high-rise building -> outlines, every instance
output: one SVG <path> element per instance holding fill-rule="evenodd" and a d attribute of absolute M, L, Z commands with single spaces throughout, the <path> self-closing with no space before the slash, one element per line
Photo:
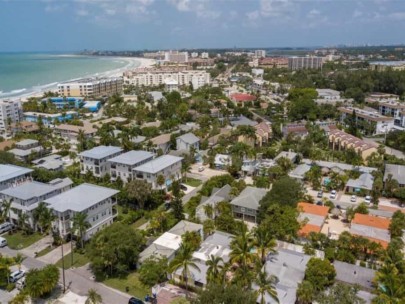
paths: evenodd
<path fill-rule="evenodd" d="M 309 56 L 305 56 L 307 57 L 292 57 L 288 58 L 288 66 L 290 70 L 313 69 L 322 69 L 323 59 L 322 57 Z"/>
<path fill-rule="evenodd" d="M 197 53 L 199 52 L 192 52 L 191 55 L 192 58 L 197 58 L 199 54 Z"/>
<path fill-rule="evenodd" d="M 58 90 L 60 96 L 108 96 L 119 93 L 118 94 L 122 93 L 123 87 L 123 78 L 119 77 L 115 77 L 111 78 L 94 78 L 84 79 L 62 83 L 58 84 Z"/>
<path fill-rule="evenodd" d="M 187 52 L 169 51 L 170 52 L 165 52 L 165 61 L 180 63 L 184 63 L 188 62 L 188 54 Z"/>
<path fill-rule="evenodd" d="M 202 52 L 201 54 L 201 58 L 206 59 L 210 58 L 209 57 L 209 53 L 207 52 Z"/>
<path fill-rule="evenodd" d="M 10 124 L 17 123 L 21 121 L 22 121 L 22 108 L 20 100 L 0 100 L 0 136 L 10 135 Z"/>
<path fill-rule="evenodd" d="M 255 57 L 258 58 L 265 58 L 266 56 L 266 51 L 264 50 L 255 50 Z"/>

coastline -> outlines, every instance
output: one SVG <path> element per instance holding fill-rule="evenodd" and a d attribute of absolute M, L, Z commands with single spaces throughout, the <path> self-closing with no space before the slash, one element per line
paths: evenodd
<path fill-rule="evenodd" d="M 64 81 L 70 81 L 88 78 L 97 77 L 117 77 L 122 76 L 125 71 L 132 69 L 149 67 L 155 64 L 155 60 L 146 58 L 138 57 L 110 57 L 106 56 L 101 58 L 107 58 L 113 60 L 120 60 L 128 62 L 126 65 L 120 68 L 103 72 L 93 74 L 83 77 L 79 77 L 72 79 L 68 79 Z M 57 91 L 57 86 L 58 82 L 47 84 L 37 87 L 33 87 L 27 90 L 28 89 L 16 90 L 21 92 L 14 95 L 6 96 L 0 96 L 0 99 L 19 99 L 23 102 L 28 100 L 28 98 L 35 97 L 41 97 L 44 92 L 50 91 L 54 92 Z M 60 56 L 80 56 L 82 55 L 77 55 L 61 54 Z M 97 57 L 102 57 L 100 56 L 94 56 Z"/>

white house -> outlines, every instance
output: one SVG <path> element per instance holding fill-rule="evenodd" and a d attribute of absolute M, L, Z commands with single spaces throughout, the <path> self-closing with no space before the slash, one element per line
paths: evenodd
<path fill-rule="evenodd" d="M 110 169 L 111 180 L 114 181 L 119 177 L 120 177 L 122 181 L 127 182 L 133 180 L 133 169 L 136 167 L 146 163 L 152 160 L 154 156 L 151 152 L 145 151 L 130 151 L 125 153 L 124 153 L 110 159 L 108 161 Z"/>
<path fill-rule="evenodd" d="M 0 191 L 6 189 L 10 187 L 15 187 L 24 183 L 32 180 L 31 175 L 32 171 L 34 170 L 18 166 L 12 165 L 4 165 L 0 164 Z"/>
<path fill-rule="evenodd" d="M 169 155 L 163 155 L 155 159 L 133 169 L 134 174 L 134 178 L 138 179 L 142 179 L 151 184 L 153 189 L 160 189 L 169 187 L 173 181 L 179 180 L 181 177 L 182 157 L 180 157 Z M 157 180 L 159 175 L 162 175 L 164 178 L 164 183 L 162 186 L 158 185 Z"/>
<path fill-rule="evenodd" d="M 64 237 L 71 233 L 73 219 L 76 213 L 85 213 L 87 216 L 86 220 L 92 226 L 86 231 L 85 240 L 89 239 L 94 234 L 105 227 L 113 223 L 113 218 L 118 214 L 113 210 L 113 206 L 117 203 L 115 196 L 120 191 L 113 189 L 86 183 L 84 183 L 63 193 L 48 199 L 44 201 L 54 212 L 57 218 L 53 224 L 54 228 L 58 230 L 63 238 Z"/>
<path fill-rule="evenodd" d="M 199 138 L 192 133 L 186 133 L 176 138 L 176 149 L 179 150 L 185 150 L 190 151 L 191 148 L 194 148 L 197 152 L 199 149 L 199 142 L 200 142 Z"/>
<path fill-rule="evenodd" d="M 80 160 L 80 164 L 81 174 L 85 174 L 88 171 L 92 172 L 94 176 L 99 177 L 103 177 L 105 174 L 110 172 L 110 164 L 108 160 L 121 154 L 123 149 L 113 146 L 98 146 L 92 149 L 79 153 Z"/>

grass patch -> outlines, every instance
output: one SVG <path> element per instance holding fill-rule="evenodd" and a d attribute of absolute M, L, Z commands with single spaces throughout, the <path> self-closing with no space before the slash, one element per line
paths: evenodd
<path fill-rule="evenodd" d="M 139 277 L 138 273 L 133 273 L 129 274 L 126 278 L 111 278 L 107 279 L 102 282 L 103 283 L 108 286 L 119 290 L 123 292 L 126 292 L 126 287 L 130 287 L 129 288 L 128 294 L 129 294 L 138 298 L 143 299 L 146 295 L 151 293 L 151 292 L 150 288 L 144 285 L 139 281 Z"/>
<path fill-rule="evenodd" d="M 143 217 L 139 219 L 134 223 L 133 222 L 132 227 L 136 229 L 143 225 L 144 224 L 148 222 L 148 220 L 144 217 Z"/>
<path fill-rule="evenodd" d="M 202 183 L 202 181 L 201 180 L 188 177 L 186 181 L 186 179 L 182 182 L 185 184 L 193 187 L 197 187 L 201 185 Z"/>
<path fill-rule="evenodd" d="M 11 249 L 17 250 L 25 248 L 33 244 L 41 239 L 46 236 L 39 234 L 41 233 L 35 233 L 27 235 L 24 235 L 22 231 L 18 231 L 11 234 L 6 234 L 2 236 L 7 240 L 8 246 Z"/>
<path fill-rule="evenodd" d="M 76 252 L 74 252 L 73 255 L 73 267 L 80 267 L 85 265 L 90 262 L 90 261 L 86 255 Z M 64 264 L 65 268 L 70 268 L 72 267 L 71 254 L 70 252 L 69 254 L 64 256 Z M 62 268 L 62 259 L 60 259 L 55 265 L 58 267 Z"/>
<path fill-rule="evenodd" d="M 37 253 L 36 257 L 40 257 L 45 255 L 52 251 L 52 250 L 56 248 L 54 247 L 49 246 L 47 247 L 46 248 L 42 250 Z"/>

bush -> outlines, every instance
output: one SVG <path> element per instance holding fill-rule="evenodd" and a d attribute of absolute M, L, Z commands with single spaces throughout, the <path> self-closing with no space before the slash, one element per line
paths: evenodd
<path fill-rule="evenodd" d="M 16 286 L 16 284 L 14 283 L 10 283 L 6 286 L 6 290 L 9 292 L 11 292 Z"/>

